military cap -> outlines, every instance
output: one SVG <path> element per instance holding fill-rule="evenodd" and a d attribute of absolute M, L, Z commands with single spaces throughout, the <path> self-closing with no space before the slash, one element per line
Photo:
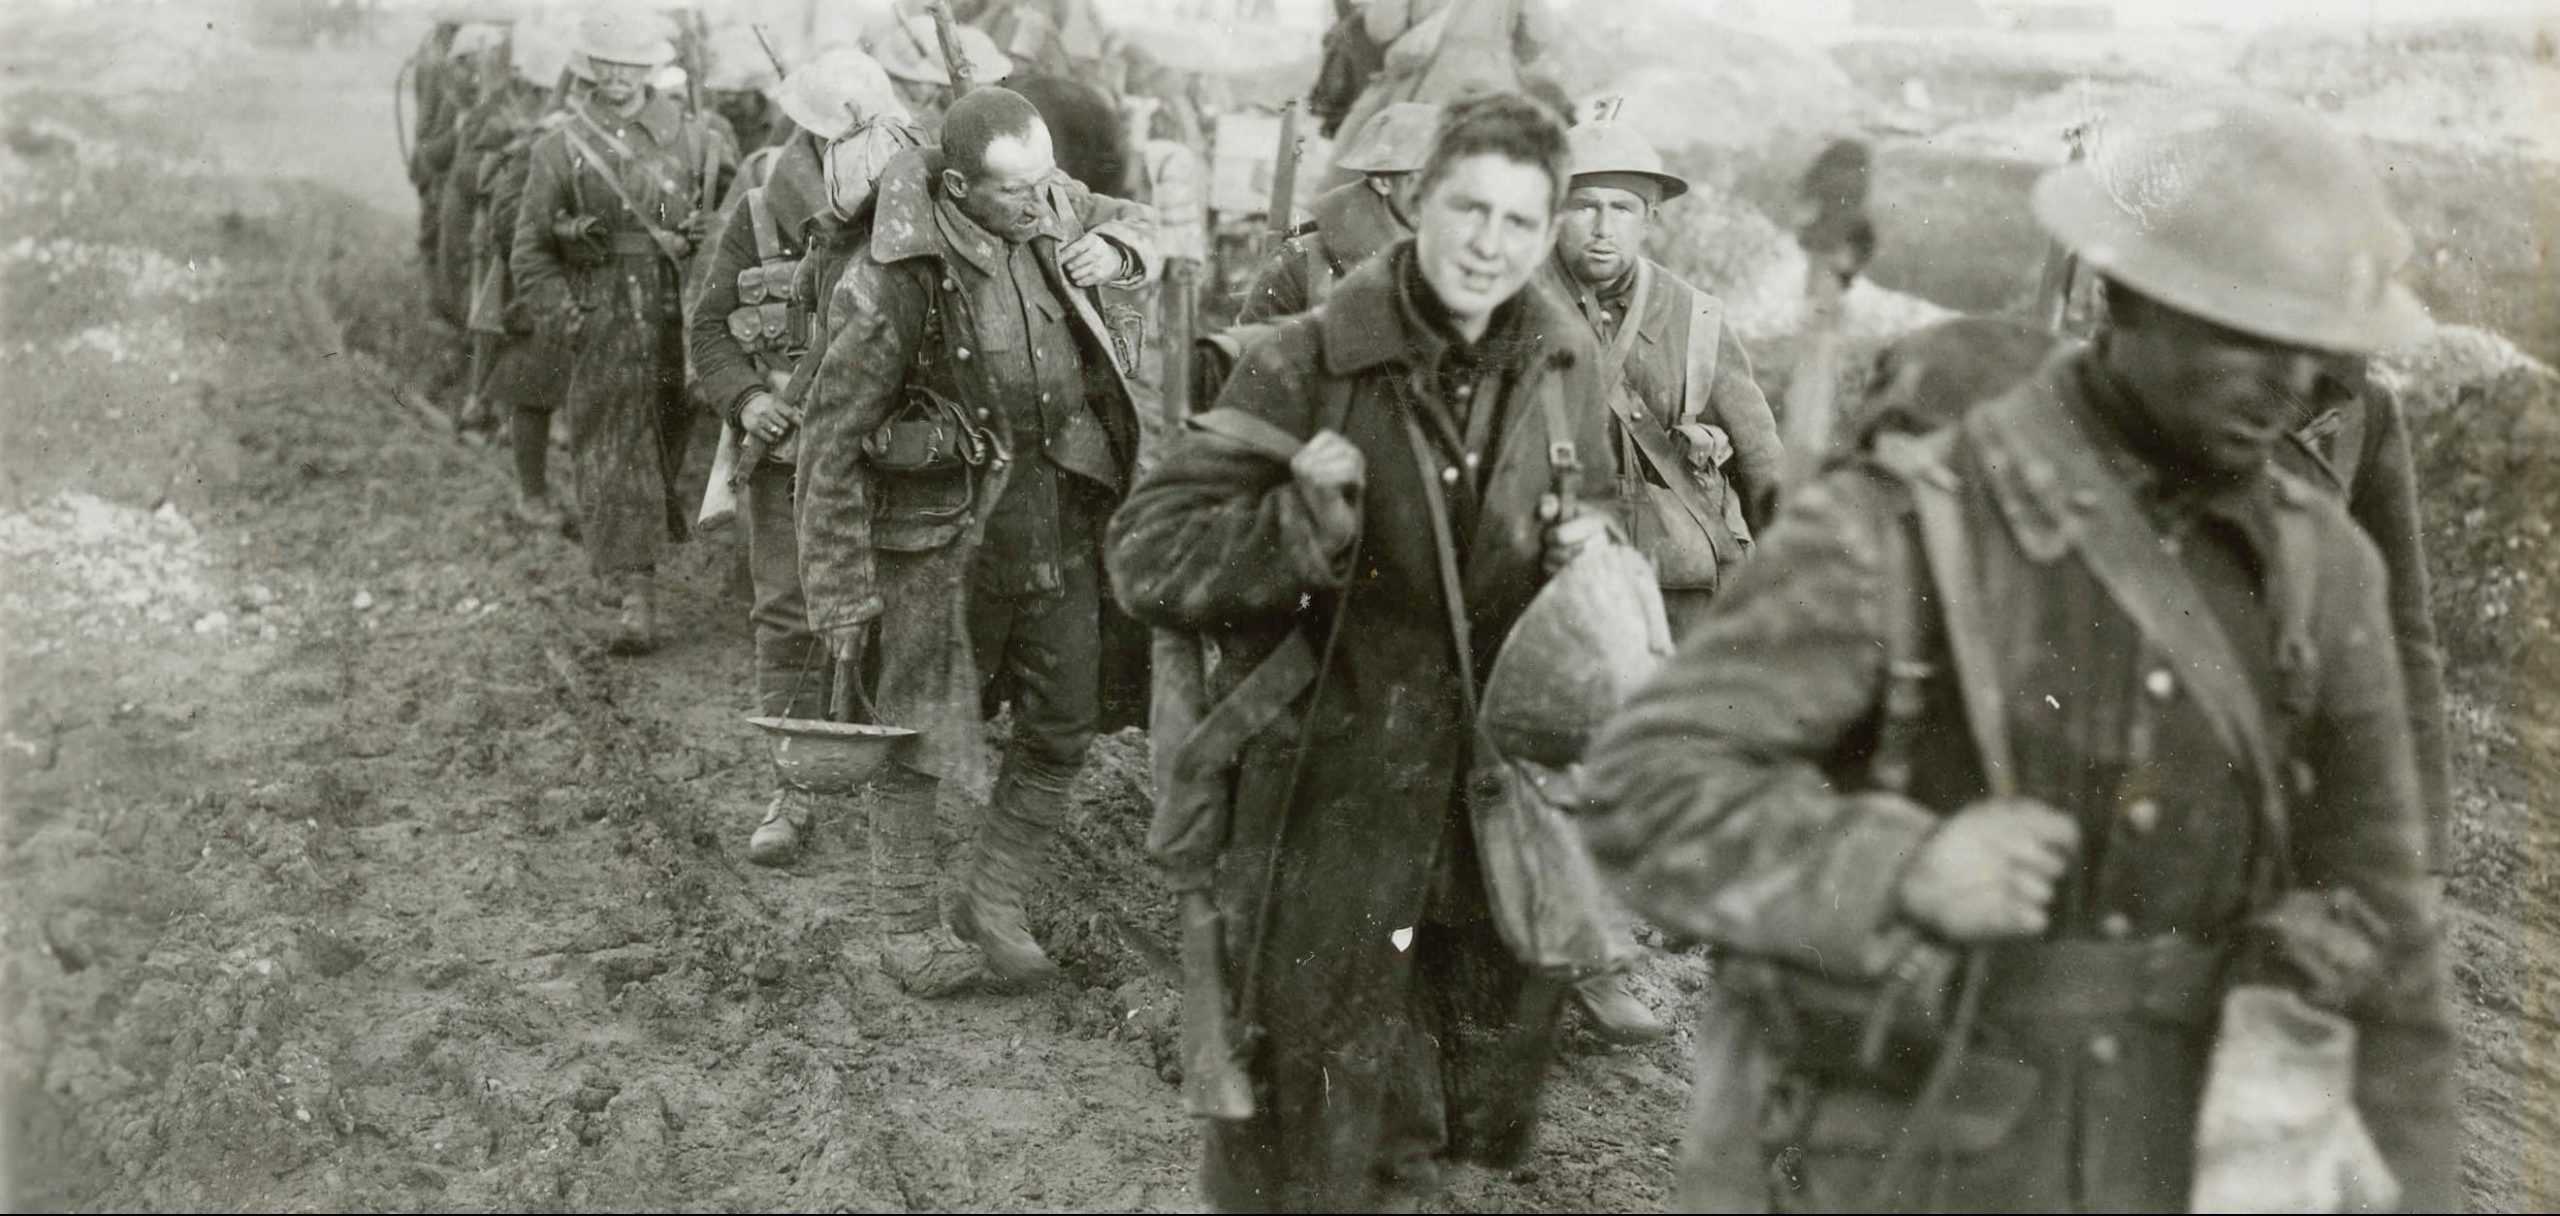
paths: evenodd
<path fill-rule="evenodd" d="M 1337 170 L 1367 174 L 1397 174 L 1419 172 L 1427 158 L 1442 111 L 1439 105 L 1420 102 L 1400 102 L 1382 109 L 1365 122 L 1333 162 Z"/>
<path fill-rule="evenodd" d="M 862 43 L 892 78 L 916 83 L 949 85 L 951 78 L 931 15 L 918 14 L 898 21 L 879 24 L 865 33 Z M 986 33 L 968 24 L 957 24 L 954 28 L 961 53 L 968 59 L 974 83 L 993 83 L 1011 74 L 1014 65 Z"/>
<path fill-rule="evenodd" d="M 1664 170 L 1661 156 L 1636 131 L 1614 120 L 1585 122 L 1569 131 L 1571 184 L 1622 188 L 1649 198 L 1658 204 L 1689 192 L 1686 180 Z"/>
<path fill-rule="evenodd" d="M 2032 193 L 2033 212 L 2050 233 L 2095 271 L 2178 310 L 2252 335 L 2313 349 L 2367 354 L 2414 343 L 2432 328 L 2425 307 L 2394 276 L 2413 249 L 2379 179 L 2349 136 L 2309 112 L 2271 98 L 2230 89 L 2154 97 L 2110 116 L 2092 130 L 2086 158 L 2045 174 Z"/>
<path fill-rule="evenodd" d="M 521 23 L 513 31 L 509 47 L 510 66 L 518 77 L 532 83 L 548 86 L 555 82 L 566 67 L 571 53 L 571 41 L 567 32 L 548 24 L 530 21 Z"/>
<path fill-rule="evenodd" d="M 673 62 L 678 55 L 662 18 L 641 9 L 598 6 L 589 10 L 581 19 L 573 53 L 600 62 L 656 67 Z"/>

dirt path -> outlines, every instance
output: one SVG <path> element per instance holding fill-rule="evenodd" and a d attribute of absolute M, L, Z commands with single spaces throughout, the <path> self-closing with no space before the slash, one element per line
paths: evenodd
<path fill-rule="evenodd" d="M 763 775 L 742 718 L 749 651 L 730 541 L 693 545 L 671 571 L 669 650 L 638 662 L 603 658 L 595 641 L 605 622 L 573 546 L 504 524 L 501 460 L 421 427 L 417 386 L 437 380 L 443 340 L 422 322 L 386 86 L 405 39 L 316 57 L 245 48 L 217 30 L 108 38 L 105 15 L 8 20 L 0 196 L 14 248 L 5 251 L 6 513 L 0 515 L 6 702 L 0 838 L 0 1065 L 11 1206 L 540 1210 L 591 1207 L 1192 1210 L 1197 1143 L 1168 1077 L 1176 1006 L 1161 947 L 1169 903 L 1140 859 L 1142 740 L 1106 739 L 1081 784 L 1058 875 L 1033 912 L 1071 978 L 1040 993 L 922 1005 L 898 996 L 864 966 L 857 835 L 839 818 L 789 872 L 742 862 Z M 1456 1179 L 1452 1209 L 1658 1210 L 1686 1092 L 1685 1042 L 1620 1054 L 1577 1040 L 1552 1091 L 1541 1149 L 1521 1171 Z M 2553 942 L 2547 906 L 2511 917 L 2487 884 L 2468 889 L 2466 1011 L 2475 1032 L 2474 1200 L 2493 1209 L 2552 1194 L 2550 1012 L 2534 970 Z M 2475 708 L 2462 735 L 2502 757 L 2467 769 L 2465 794 L 2514 883 L 2550 900 L 2549 825 L 2530 818 L 2510 707 Z M 1642 977 L 1658 1005 L 1686 1017 L 1702 972 L 1676 959 Z"/>

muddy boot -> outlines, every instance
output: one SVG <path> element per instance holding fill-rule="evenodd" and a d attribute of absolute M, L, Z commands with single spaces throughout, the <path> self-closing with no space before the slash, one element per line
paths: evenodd
<path fill-rule="evenodd" d="M 608 648 L 611 653 L 626 655 L 646 654 L 657 649 L 656 606 L 653 577 L 649 572 L 620 575 L 615 580 L 619 591 L 619 618 Z"/>
<path fill-rule="evenodd" d="M 938 904 L 940 869 L 934 842 L 934 805 L 939 783 L 894 763 L 874 782 L 870 831 L 871 893 L 881 932 L 880 959 L 881 969 L 908 994 L 928 999 L 952 995 L 973 987 L 984 977 L 976 954 L 944 928 Z"/>
<path fill-rule="evenodd" d="M 967 874 L 953 909 L 952 928 L 984 954 L 988 971 L 1007 982 L 1020 983 L 1054 978 L 1059 969 L 1025 927 L 1024 901 L 1039 878 L 1048 848 L 1065 813 L 1073 772 L 1015 756 L 1009 757 L 978 831 Z"/>
<path fill-rule="evenodd" d="M 1595 1034 L 1606 1042 L 1623 1045 L 1638 1045 L 1658 1041 L 1670 1035 L 1672 1028 L 1656 1015 L 1633 992 L 1625 975 L 1602 975 L 1585 980 L 1574 986 L 1574 999 L 1591 1021 Z"/>
<path fill-rule="evenodd" d="M 783 785 L 776 789 L 749 841 L 748 858 L 752 863 L 768 866 L 786 865 L 798 856 L 804 833 L 810 824 L 813 799 L 807 792 Z"/>

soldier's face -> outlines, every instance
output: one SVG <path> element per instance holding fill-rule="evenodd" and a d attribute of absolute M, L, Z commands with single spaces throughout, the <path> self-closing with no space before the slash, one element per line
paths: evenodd
<path fill-rule="evenodd" d="M 608 106 L 623 106 L 638 96 L 653 69 L 645 65 L 615 63 L 591 58 L 586 64 L 594 98 Z"/>
<path fill-rule="evenodd" d="M 1558 251 L 1568 271 L 1581 282 L 1597 285 L 1614 281 L 1631 267 L 1641 251 L 1653 208 L 1646 198 L 1630 191 L 1606 186 L 1577 186 L 1568 195 L 1558 231 Z"/>
<path fill-rule="evenodd" d="M 966 215 L 993 234 L 1011 243 L 1026 240 L 1041 226 L 1042 214 L 1039 188 L 1056 170 L 1052 141 L 1044 125 L 1035 123 L 1026 135 L 999 137 L 987 146 L 984 170 L 973 177 L 946 169 L 946 187 Z"/>
<path fill-rule="evenodd" d="M 2146 303 L 2114 318 L 2107 340 L 2109 365 L 2131 389 L 2155 436 L 2207 478 L 2231 479 L 2253 473 L 2269 460 L 2273 447 L 2313 393 L 2325 358 L 2321 353 L 2253 336 L 2162 306 Z"/>
<path fill-rule="evenodd" d="M 1545 169 L 1492 152 L 1459 159 L 1445 168 L 1422 192 L 1415 217 L 1417 258 L 1423 278 L 1469 340 L 1480 337 L 1493 311 L 1518 293 L 1552 247 L 1555 236 L 1554 183 Z"/>

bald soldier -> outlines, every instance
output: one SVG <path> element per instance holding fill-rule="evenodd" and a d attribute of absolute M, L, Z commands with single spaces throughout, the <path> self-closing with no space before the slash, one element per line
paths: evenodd
<path fill-rule="evenodd" d="M 1698 1094 L 1675 1207 L 2021 1211 L 2187 1210 L 2199 1183 L 2207 1079 L 2245 983 L 2352 1025 L 2354 1046 L 2321 1127 L 2360 1117 L 2409 1210 L 2444 1210 L 2461 1201 L 2442 926 L 2421 866 L 2422 814 L 2379 557 L 2337 501 L 2273 464 L 2269 452 L 2329 357 L 2406 343 L 2426 331 L 2425 311 L 2390 275 L 2410 243 L 2354 143 L 2303 111 L 2255 96 L 2185 98 L 2125 128 L 2116 162 L 2161 189 L 2128 192 L 2081 163 L 2049 173 L 2033 193 L 2038 220 L 2107 280 L 2107 328 L 1936 436 L 1833 467 L 1800 493 L 1665 671 L 1604 733 L 1590 756 L 1589 840 L 1634 906 L 1661 925 L 1724 945 L 1754 1002 L 1720 1002 L 1700 1033 Z M 2356 1190 L 2308 1148 L 2294 1170 L 2264 1171 L 2256 1183 Z M 2243 1114 L 2230 1139 L 2284 1134 Z"/>
<path fill-rule="evenodd" d="M 1685 637 L 1702 615 L 1723 571 L 1739 559 L 1774 508 L 1782 454 L 1776 422 L 1719 299 L 1688 284 L 1642 252 L 1657 209 L 1688 191 L 1686 180 L 1664 171 L 1660 157 L 1632 129 L 1613 121 L 1585 123 L 1573 130 L 1574 172 L 1554 255 L 1554 273 L 1600 340 L 1614 423 L 1614 468 L 1624 499 L 1636 503 L 1632 539 L 1654 562 L 1675 639 Z"/>

